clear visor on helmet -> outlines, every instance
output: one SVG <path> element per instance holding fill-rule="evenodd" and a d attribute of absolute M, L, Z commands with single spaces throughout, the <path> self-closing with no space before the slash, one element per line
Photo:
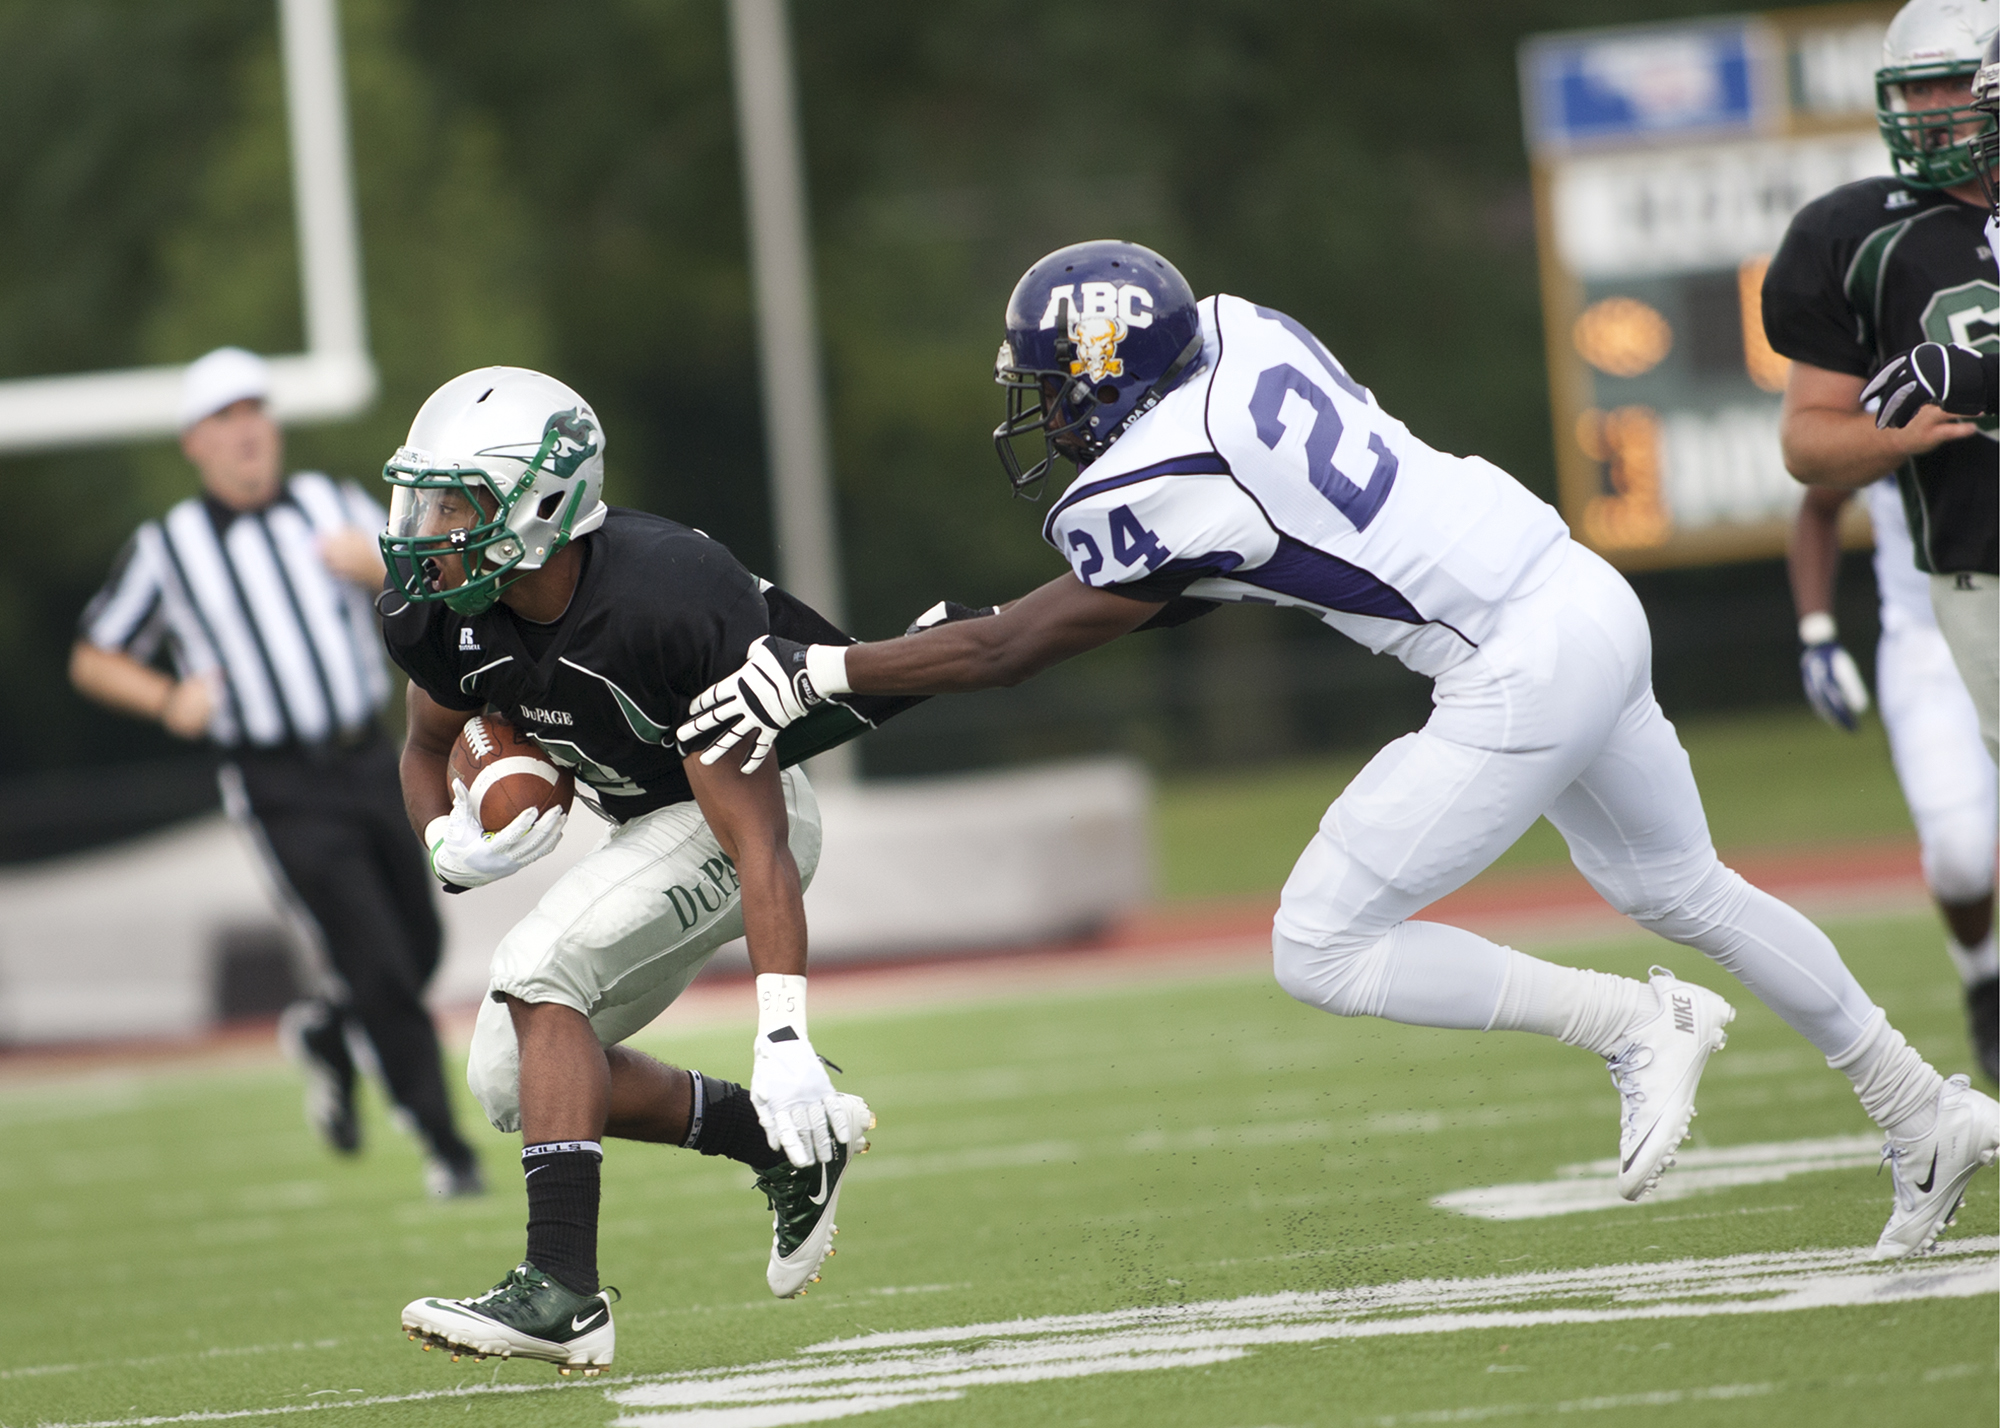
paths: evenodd
<path fill-rule="evenodd" d="M 447 537 L 454 531 L 472 531 L 487 520 L 487 512 L 463 483 L 454 481 L 448 485 L 394 485 L 386 531 L 393 540 L 404 541 L 425 537 Z"/>

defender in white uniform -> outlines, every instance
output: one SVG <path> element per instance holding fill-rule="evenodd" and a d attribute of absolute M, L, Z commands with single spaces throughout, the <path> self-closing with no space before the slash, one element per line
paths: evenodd
<path fill-rule="evenodd" d="M 846 646 L 759 640 L 742 668 L 695 699 L 683 739 L 722 729 L 707 758 L 751 737 L 751 767 L 784 727 L 824 697 L 849 690 L 947 693 L 1008 684 L 1128 631 L 1194 617 L 1218 601 L 1295 606 L 1436 680 L 1432 719 L 1379 753 L 1333 804 L 1286 884 L 1274 931 L 1275 974 L 1292 996 L 1328 1011 L 1439 1027 L 1538 1031 L 1603 1055 L 1621 1094 L 1620 1190 L 1635 1199 L 1656 1181 L 1686 1130 L 1700 1073 L 1734 1012 L 1719 996 L 1656 968 L 1650 984 L 1559 966 L 1414 915 L 1485 868 L 1543 813 L 1564 833 L 1578 867 L 1607 900 L 1655 932 L 1713 956 L 1852 1078 L 1864 1107 L 1888 1133 L 1897 1201 L 1876 1252 L 1893 1258 L 1927 1248 L 1947 1223 L 1967 1180 L 2000 1149 L 2000 1107 L 1956 1076 L 1947 1083 L 1891 1028 L 1815 926 L 1717 861 L 1687 758 L 1651 692 L 1649 630 L 1637 597 L 1609 565 L 1571 540 L 1555 512 L 1490 463 L 1433 451 L 1387 414 L 1307 330 L 1287 316 L 1226 295 L 1195 304 L 1184 280 L 1161 256 L 1132 244 L 1096 241 L 1060 250 L 1031 267 L 1011 296 L 998 374 L 1012 401 L 995 441 L 1017 488 L 1034 484 L 1060 454 L 1083 468 L 1043 526 L 1072 571 L 995 612 L 939 606 L 904 640 Z M 1041 435 L 1044 459 L 1023 471 L 1012 440 Z"/>
<path fill-rule="evenodd" d="M 1915 564 L 1902 500 L 1892 476 L 1861 489 L 1875 533 L 1874 570 L 1879 591 L 1881 632 L 1876 654 L 1876 691 L 1897 777 L 1920 840 L 1924 877 L 1948 930 L 1947 951 L 1961 979 L 1974 1053 L 1989 1080 L 2000 1078 L 2000 965 L 1993 936 L 1997 809 L 1995 769 L 1981 739 L 1978 715 L 1934 616 L 1929 579 Z M 1852 659 L 1840 644 L 1831 608 L 1839 560 L 1839 518 L 1851 493 L 1837 488 L 1808 488 L 1795 522 L 1788 560 L 1803 647 L 1801 665 L 1807 696 L 1817 714 L 1836 726 L 1853 732 L 1868 709 L 1870 696 Z"/>

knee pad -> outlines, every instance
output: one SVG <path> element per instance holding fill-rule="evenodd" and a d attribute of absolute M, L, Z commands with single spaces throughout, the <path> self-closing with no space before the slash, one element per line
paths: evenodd
<path fill-rule="evenodd" d="M 492 1127 L 504 1133 L 514 1133 L 520 1129 L 519 1089 L 519 1053 L 507 1007 L 488 996 L 481 1007 L 468 1053 L 466 1080 L 468 1090 L 481 1107 Z"/>
<path fill-rule="evenodd" d="M 1976 817 L 1941 820 L 1936 828 L 1923 830 L 1930 835 L 1923 839 L 1922 864 L 1926 884 L 1936 899 L 1947 904 L 1973 903 L 1995 891 L 1995 844 L 1992 830 Z"/>
<path fill-rule="evenodd" d="M 1367 942 L 1342 938 L 1325 947 L 1316 947 L 1273 931 L 1274 976 L 1281 988 L 1298 1001 L 1343 1016 L 1377 1015 L 1385 985 L 1389 946 L 1395 933 Z"/>
<path fill-rule="evenodd" d="M 1620 908 L 1644 928 L 1672 941 L 1685 944 L 1694 942 L 1717 929 L 1732 924 L 1749 896 L 1749 884 L 1709 853 L 1705 868 L 1693 880 L 1679 880 L 1645 898 L 1640 906 Z"/>

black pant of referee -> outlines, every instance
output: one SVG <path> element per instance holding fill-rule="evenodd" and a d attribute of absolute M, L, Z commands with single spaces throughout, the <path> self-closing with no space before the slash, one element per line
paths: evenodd
<path fill-rule="evenodd" d="M 248 824 L 297 910 L 309 919 L 330 973 L 320 999 L 291 1009 L 281 1027 L 289 1048 L 315 1079 L 313 1119 L 331 1144 L 350 1153 L 360 1144 L 353 1103 L 355 1072 L 345 1033 L 358 1028 L 372 1048 L 390 1097 L 406 1112 L 431 1153 L 430 1183 L 439 1195 L 477 1193 L 482 1187 L 474 1153 L 456 1131 L 442 1073 L 439 1041 L 421 994 L 441 960 L 442 929 L 434 903 L 434 883 L 404 812 L 396 754 L 378 729 L 346 745 L 234 750 L 221 776 L 231 815 Z"/>

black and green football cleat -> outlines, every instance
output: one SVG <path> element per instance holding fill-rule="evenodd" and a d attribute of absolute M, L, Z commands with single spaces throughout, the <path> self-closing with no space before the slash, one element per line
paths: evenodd
<path fill-rule="evenodd" d="M 820 1265 L 834 1253 L 830 1240 L 838 1231 L 834 1218 L 845 1173 L 853 1155 L 868 1151 L 867 1139 L 857 1136 L 852 1144 L 835 1143 L 832 1160 L 798 1169 L 785 1160 L 757 1174 L 756 1185 L 765 1194 L 773 1213 L 773 1243 L 767 1270 L 767 1283 L 774 1296 L 787 1299 L 804 1294 L 808 1285 L 818 1280 Z M 873 1130 L 876 1120 L 859 1097 L 841 1095 L 849 1106 L 850 1124 Z"/>
<path fill-rule="evenodd" d="M 553 1362 L 564 1376 L 577 1369 L 587 1376 L 598 1374 L 613 1361 L 615 1334 L 610 1307 L 619 1295 L 611 1287 L 589 1296 L 574 1293 L 524 1261 L 487 1293 L 468 1299 L 419 1298 L 404 1309 L 401 1322 L 411 1340 L 421 1340 L 426 1351 L 436 1347 L 448 1350 L 454 1363 L 467 1353 L 481 1360 L 489 1356 L 529 1358 Z"/>

